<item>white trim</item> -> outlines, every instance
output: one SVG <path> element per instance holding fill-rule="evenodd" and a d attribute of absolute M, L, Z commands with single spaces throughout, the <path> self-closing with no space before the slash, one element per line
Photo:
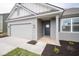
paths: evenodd
<path fill-rule="evenodd" d="M 60 11 L 61 11 L 65 10 L 63 9 L 59 7 L 59 8 L 56 6 L 52 5 L 48 3 L 44 3 L 47 5 L 49 6 L 47 7 L 50 7 Z"/>
<path fill-rule="evenodd" d="M 56 38 L 58 45 L 59 43 L 59 15 L 57 15 L 56 18 Z"/>
<path fill-rule="evenodd" d="M 72 17 L 71 20 L 71 32 L 73 32 L 72 21 Z"/>

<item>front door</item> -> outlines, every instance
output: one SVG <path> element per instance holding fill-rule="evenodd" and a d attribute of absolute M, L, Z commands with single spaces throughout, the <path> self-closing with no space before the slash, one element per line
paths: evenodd
<path fill-rule="evenodd" d="M 43 31 L 45 36 L 50 36 L 50 21 L 44 21 L 43 24 Z"/>

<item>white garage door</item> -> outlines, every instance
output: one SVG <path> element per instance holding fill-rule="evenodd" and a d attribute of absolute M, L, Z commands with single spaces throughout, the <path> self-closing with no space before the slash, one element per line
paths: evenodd
<path fill-rule="evenodd" d="M 28 23 L 29 24 L 22 24 L 12 25 L 11 28 L 11 36 L 17 37 L 20 38 L 28 39 L 32 39 L 32 24 Z"/>

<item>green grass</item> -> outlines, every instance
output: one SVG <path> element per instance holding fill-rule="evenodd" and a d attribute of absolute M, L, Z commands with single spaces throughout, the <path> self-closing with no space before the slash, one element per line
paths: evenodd
<path fill-rule="evenodd" d="M 31 52 L 27 50 L 25 50 L 21 48 L 17 48 L 13 50 L 4 55 L 5 56 L 40 56 L 38 54 Z"/>

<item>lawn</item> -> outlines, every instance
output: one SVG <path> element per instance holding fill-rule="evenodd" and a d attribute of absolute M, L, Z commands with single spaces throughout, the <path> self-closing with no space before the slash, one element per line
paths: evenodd
<path fill-rule="evenodd" d="M 25 50 L 21 48 L 17 48 L 13 50 L 4 55 L 5 56 L 40 56 L 38 54 L 31 52 L 27 50 Z"/>

